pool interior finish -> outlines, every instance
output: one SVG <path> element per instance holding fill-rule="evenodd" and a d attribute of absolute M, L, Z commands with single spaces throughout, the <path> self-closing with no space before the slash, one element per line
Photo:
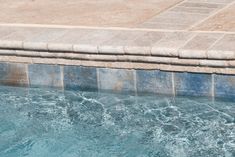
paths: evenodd
<path fill-rule="evenodd" d="M 138 96 L 96 92 L 66 91 L 51 89 L 25 88 L 0 86 L 0 156 L 3 157 L 235 157 L 235 103 L 221 100 L 213 101 L 207 98 L 177 97 L 149 95 L 142 95 Z"/>

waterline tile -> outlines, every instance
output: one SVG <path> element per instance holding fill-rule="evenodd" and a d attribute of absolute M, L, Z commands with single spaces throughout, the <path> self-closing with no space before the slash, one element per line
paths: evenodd
<path fill-rule="evenodd" d="M 64 85 L 65 89 L 80 90 L 98 90 L 97 83 L 97 75 L 96 68 L 89 67 L 73 66 L 65 66 L 64 69 Z"/>
<path fill-rule="evenodd" d="M 132 70 L 116 69 L 112 69 L 100 68 L 99 71 L 99 88 L 102 90 L 104 90 L 118 92 L 134 92 L 135 90 L 135 78 L 134 71 Z"/>
<path fill-rule="evenodd" d="M 33 64 L 29 65 L 29 82 L 31 87 L 51 87 L 62 88 L 62 82 L 61 71 L 61 67 L 56 65 L 52 65 L 38 64 Z"/>
<path fill-rule="evenodd" d="M 175 73 L 175 78 L 174 78 L 176 90 L 176 95 L 182 95 L 199 96 L 212 96 L 212 79 L 210 74 L 189 73 L 188 73 Z"/>

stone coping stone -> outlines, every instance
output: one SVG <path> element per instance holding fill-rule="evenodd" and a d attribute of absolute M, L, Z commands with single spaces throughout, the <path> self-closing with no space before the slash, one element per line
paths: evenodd
<path fill-rule="evenodd" d="M 131 29 L 121 29 L 75 28 L 54 28 L 44 27 L 22 26 L 0 26 L 0 49 L 21 50 L 29 50 L 45 52 L 57 52 L 69 54 L 70 53 L 94 54 L 110 55 L 134 55 L 143 56 L 143 61 L 146 56 L 163 56 L 190 59 L 223 60 L 235 60 L 235 33 L 221 32 L 209 32 L 187 31 L 169 31 L 153 30 Z M 59 57 L 58 55 L 53 57 Z"/>

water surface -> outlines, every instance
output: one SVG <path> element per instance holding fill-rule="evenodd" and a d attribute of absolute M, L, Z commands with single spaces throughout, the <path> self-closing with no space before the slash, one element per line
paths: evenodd
<path fill-rule="evenodd" d="M 63 91 L 48 89 L 33 89 L 9 87 L 0 87 L 0 157 L 235 157 L 235 103 L 222 101 L 214 101 L 204 98 L 174 97 L 147 95 L 143 96 L 123 95 L 93 92 Z"/>

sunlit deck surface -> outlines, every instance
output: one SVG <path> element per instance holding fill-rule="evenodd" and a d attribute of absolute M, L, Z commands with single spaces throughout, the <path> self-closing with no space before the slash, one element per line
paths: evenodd
<path fill-rule="evenodd" d="M 34 24 L 57 25 L 80 26 L 107 27 L 145 28 L 148 29 L 158 29 L 183 30 L 192 28 L 193 30 L 208 31 L 235 31 L 235 7 L 234 0 L 144 0 L 126 0 L 128 1 L 120 0 L 62 0 L 4 0 L 0 0 L 1 3 L 0 8 L 0 23 L 23 24 Z"/>
<path fill-rule="evenodd" d="M 79 65 L 109 67 L 136 69 L 135 68 L 198 72 L 235 74 L 235 0 L 124 0 L 28 0 L 0 0 L 0 49 L 1 61 L 12 62 L 41 63 Z"/>

